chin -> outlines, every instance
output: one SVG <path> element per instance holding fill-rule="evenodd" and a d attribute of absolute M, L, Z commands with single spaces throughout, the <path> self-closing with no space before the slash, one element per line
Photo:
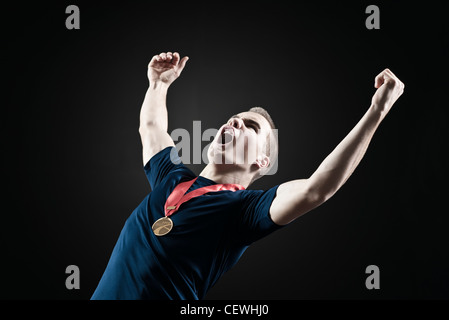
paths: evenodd
<path fill-rule="evenodd" d="M 226 150 L 222 148 L 222 145 L 217 143 L 212 143 L 208 151 L 208 160 L 209 164 L 220 165 L 233 165 L 233 161 L 232 157 L 230 157 L 226 158 Z"/>

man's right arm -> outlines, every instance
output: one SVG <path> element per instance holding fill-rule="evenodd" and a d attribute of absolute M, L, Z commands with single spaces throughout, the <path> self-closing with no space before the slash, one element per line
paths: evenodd
<path fill-rule="evenodd" d="M 140 113 L 140 122 L 139 131 L 141 138 L 143 149 L 143 164 L 145 165 L 151 158 L 154 155 L 165 148 L 175 144 L 168 133 L 168 118 L 166 104 L 166 98 L 169 86 L 178 78 L 184 68 L 187 61 L 188 57 L 181 59 L 178 53 L 167 52 L 154 56 L 149 64 L 148 69 L 149 86 Z"/>

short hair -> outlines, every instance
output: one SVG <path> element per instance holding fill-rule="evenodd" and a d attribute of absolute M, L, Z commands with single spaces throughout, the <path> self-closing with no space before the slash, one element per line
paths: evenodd
<path fill-rule="evenodd" d="M 275 125 L 271 117 L 267 111 L 264 108 L 260 107 L 251 107 L 253 108 L 249 109 L 249 112 L 252 112 L 257 113 L 261 115 L 267 120 L 271 127 L 271 129 L 276 129 Z"/>
<path fill-rule="evenodd" d="M 278 154 L 278 142 L 275 124 L 268 112 L 262 107 L 252 107 L 247 111 L 257 113 L 263 116 L 267 121 L 270 125 L 271 129 L 272 129 L 270 133 L 267 137 L 266 146 L 266 155 L 269 157 L 270 161 L 268 168 L 265 174 L 269 172 L 274 163 L 276 162 Z"/>

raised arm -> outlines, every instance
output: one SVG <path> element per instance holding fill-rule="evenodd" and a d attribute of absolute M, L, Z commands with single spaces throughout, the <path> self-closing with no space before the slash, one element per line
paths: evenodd
<path fill-rule="evenodd" d="M 186 64 L 188 57 L 181 59 L 179 53 L 174 53 L 168 52 L 153 56 L 149 64 L 148 69 L 149 88 L 147 90 L 140 114 L 140 122 L 139 131 L 141 138 L 143 149 L 143 161 L 144 165 L 157 153 L 161 150 L 169 146 L 174 146 L 174 143 L 167 131 L 168 127 L 168 118 L 166 104 L 166 99 L 168 88 L 180 75 Z"/>
<path fill-rule="evenodd" d="M 281 184 L 277 190 L 277 194 L 270 208 L 270 214 L 273 221 L 281 226 L 290 222 L 321 204 L 331 197 L 347 180 L 360 162 L 376 130 L 397 99 L 402 95 L 404 88 L 403 83 L 388 69 L 386 69 L 375 78 L 375 86 L 377 90 L 372 99 L 371 105 L 363 117 L 350 132 L 325 159 L 309 179 L 295 180 Z"/>

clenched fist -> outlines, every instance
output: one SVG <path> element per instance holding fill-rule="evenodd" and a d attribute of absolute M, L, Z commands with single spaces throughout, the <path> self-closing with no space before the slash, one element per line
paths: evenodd
<path fill-rule="evenodd" d="M 404 90 L 404 84 L 388 69 L 386 69 L 376 76 L 374 85 L 377 90 L 372 99 L 372 104 L 376 110 L 380 111 L 382 114 L 386 114 L 390 110 L 392 106 L 399 97 L 403 94 Z"/>
<path fill-rule="evenodd" d="M 189 58 L 186 56 L 181 59 L 178 52 L 172 53 L 171 51 L 166 53 L 162 53 L 158 55 L 153 56 L 148 66 L 148 78 L 151 84 L 159 81 L 169 85 L 179 77 L 186 64 L 186 63 Z"/>

